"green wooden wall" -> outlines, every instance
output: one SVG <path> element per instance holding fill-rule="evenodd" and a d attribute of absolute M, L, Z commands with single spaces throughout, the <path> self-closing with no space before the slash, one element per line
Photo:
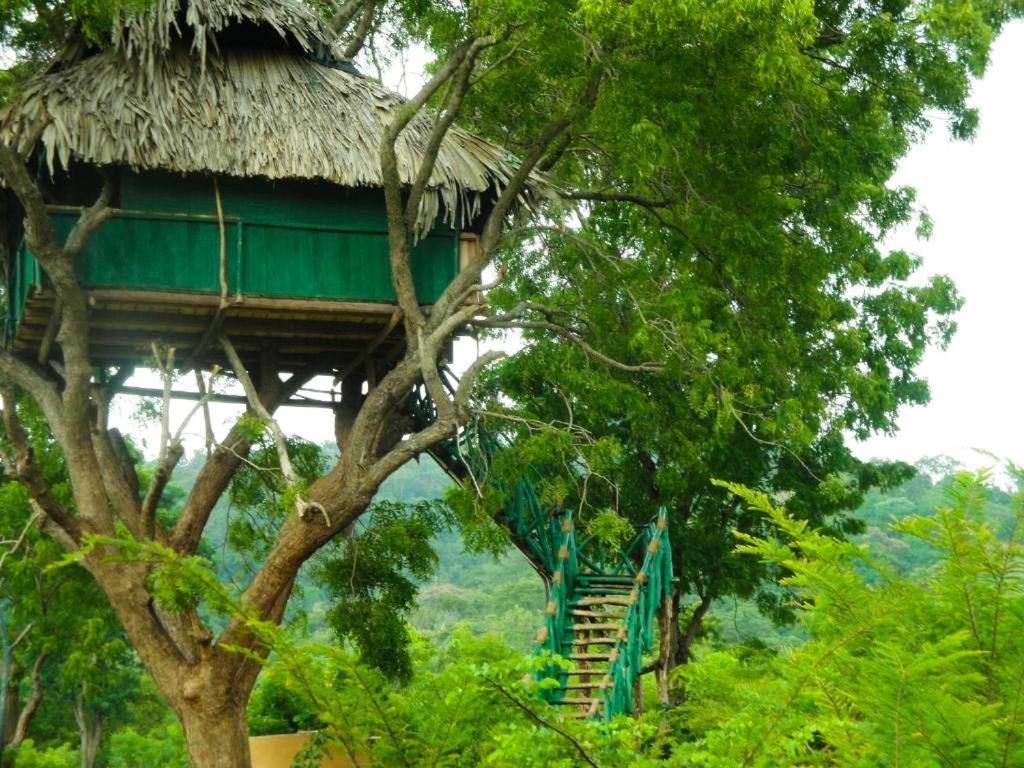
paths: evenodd
<path fill-rule="evenodd" d="M 380 190 L 343 189 L 326 183 L 225 178 L 219 180 L 226 229 L 228 281 L 230 294 L 358 300 L 393 301 L 384 202 Z M 87 286 L 184 291 L 219 292 L 220 239 L 213 178 L 154 172 L 137 173 L 125 172 L 121 174 L 119 213 L 94 232 L 77 265 L 81 280 Z M 414 280 L 421 303 L 434 302 L 455 275 L 458 267 L 458 231 L 441 223 L 415 246 L 412 257 Z M 78 210 L 55 208 L 51 214 L 59 236 L 64 237 L 77 219 Z M 14 290 L 30 282 L 35 272 L 34 261 L 26 254 Z"/>

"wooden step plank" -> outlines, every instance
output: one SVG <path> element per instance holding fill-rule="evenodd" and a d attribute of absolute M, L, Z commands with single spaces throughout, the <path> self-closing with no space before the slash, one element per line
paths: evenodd
<path fill-rule="evenodd" d="M 612 657 L 610 654 L 573 653 L 569 655 L 569 660 L 584 661 L 611 661 Z"/>
<path fill-rule="evenodd" d="M 573 616 L 577 616 L 595 618 L 603 618 L 622 619 L 626 617 L 624 613 L 604 611 L 595 611 L 583 609 L 574 609 L 570 612 Z"/>
<path fill-rule="evenodd" d="M 633 602 L 629 597 L 616 594 L 614 595 L 597 595 L 586 597 L 570 602 L 570 607 L 579 607 L 584 608 L 603 603 L 627 606 Z"/>
<path fill-rule="evenodd" d="M 560 705 L 574 705 L 578 706 L 583 705 L 591 705 L 602 700 L 592 697 L 565 697 L 553 703 Z"/>
<path fill-rule="evenodd" d="M 572 625 L 573 631 L 616 631 L 622 628 L 622 623 L 594 623 L 576 623 Z"/>
<path fill-rule="evenodd" d="M 563 690 L 589 690 L 602 688 L 603 684 L 603 680 L 591 683 L 569 683 L 562 686 Z"/>
<path fill-rule="evenodd" d="M 598 637 L 596 638 L 576 639 L 571 642 L 572 647 L 578 646 L 583 647 L 600 644 L 613 645 L 619 643 L 619 638 L 615 637 Z"/>

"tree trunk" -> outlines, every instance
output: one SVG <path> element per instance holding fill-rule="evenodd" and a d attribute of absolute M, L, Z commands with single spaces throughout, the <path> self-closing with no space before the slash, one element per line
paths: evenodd
<path fill-rule="evenodd" d="M 711 605 L 713 599 L 710 593 L 702 597 L 700 603 L 696 606 L 687 623 L 685 631 L 679 641 L 676 658 L 676 665 L 687 663 L 691 656 L 691 651 L 701 625 L 704 618 Z"/>
<path fill-rule="evenodd" d="M 251 762 L 249 746 L 245 704 L 230 703 L 218 705 L 213 702 L 200 700 L 193 706 L 183 707 L 179 712 L 184 731 L 191 764 L 193 768 L 250 768 Z"/>
<path fill-rule="evenodd" d="M 6 688 L 6 695 L 0 695 L 4 710 L 2 732 L 0 732 L 0 768 L 8 768 L 13 765 L 13 752 L 5 750 L 7 745 L 13 740 L 18 724 L 20 708 L 19 695 L 20 691 L 18 681 L 12 678 Z"/>
<path fill-rule="evenodd" d="M 705 595 L 695 607 L 686 623 L 684 631 L 680 632 L 680 615 L 681 595 L 676 589 L 670 598 L 663 601 L 658 610 L 659 632 L 659 658 L 655 669 L 657 681 L 659 703 L 663 706 L 672 706 L 680 703 L 681 697 L 678 692 L 674 696 L 670 684 L 670 677 L 673 670 L 689 661 L 692 648 L 702 623 L 714 599 L 709 595 Z"/>
<path fill-rule="evenodd" d="M 27 700 L 23 706 L 19 700 L 19 682 L 11 677 L 9 669 L 3 674 L 8 678 L 4 690 L 3 700 L 4 720 L 2 736 L 0 743 L 0 765 L 4 764 L 4 749 L 14 750 L 27 738 L 29 727 L 43 699 L 43 692 L 41 675 L 43 666 L 49 654 L 44 652 L 37 656 L 31 671 L 31 690 Z M 8 734 L 9 718 L 13 718 L 13 729 Z M 8 709 L 13 706 L 14 710 L 13 715 Z"/>
<path fill-rule="evenodd" d="M 3 723 L 0 744 L 6 744 L 13 740 L 19 717 L 20 708 L 19 695 L 19 683 L 15 678 L 7 683 L 6 695 L 3 699 L 3 707 L 5 711 L 2 714 Z"/>
<path fill-rule="evenodd" d="M 80 732 L 81 768 L 93 768 L 100 743 L 102 732 L 102 719 L 94 716 Z"/>
<path fill-rule="evenodd" d="M 93 768 L 99 747 L 102 734 L 102 716 L 93 711 L 89 708 L 86 696 L 86 687 L 84 683 L 77 697 L 76 696 L 74 711 L 80 734 L 80 750 L 81 768 Z"/>
<path fill-rule="evenodd" d="M 678 619 L 678 612 L 680 597 L 678 590 L 674 588 L 671 595 L 664 599 L 658 610 L 659 640 L 659 660 L 656 672 L 657 687 L 659 704 L 664 707 L 672 705 L 669 681 L 671 672 L 675 666 L 675 661 L 678 657 L 678 649 L 680 637 Z"/>

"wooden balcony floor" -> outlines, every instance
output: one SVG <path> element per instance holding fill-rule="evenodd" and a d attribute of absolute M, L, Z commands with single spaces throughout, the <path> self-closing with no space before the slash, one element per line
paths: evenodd
<path fill-rule="evenodd" d="M 247 364 L 256 362 L 264 351 L 275 352 L 278 370 L 308 369 L 327 374 L 343 369 L 361 356 L 385 362 L 399 356 L 404 348 L 404 336 L 397 307 L 391 303 L 247 296 L 230 302 L 217 318 L 220 296 L 211 294 L 116 289 L 89 289 L 90 339 L 93 358 L 98 365 L 146 364 L 152 357 L 152 345 L 174 346 L 179 365 L 190 360 L 216 319 L 221 332 L 227 335 Z M 14 350 L 23 356 L 39 358 L 45 346 L 49 357 L 60 351 L 53 342 L 55 297 L 51 290 L 33 291 L 27 299 L 13 344 Z M 198 359 L 202 367 L 227 364 L 218 344 L 208 343 Z"/>

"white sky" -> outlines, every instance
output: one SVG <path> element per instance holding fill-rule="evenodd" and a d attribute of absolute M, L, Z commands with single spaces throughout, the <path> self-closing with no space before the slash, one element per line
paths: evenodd
<path fill-rule="evenodd" d="M 945 123 L 937 123 L 928 138 L 911 152 L 900 167 L 894 182 L 918 188 L 919 202 L 935 219 L 932 239 L 918 242 L 908 230 L 888 243 L 921 255 L 925 262 L 919 275 L 949 274 L 967 301 L 958 318 L 959 330 L 948 350 L 929 350 L 921 369 L 931 384 L 932 400 L 927 406 L 904 409 L 896 435 L 875 437 L 854 447 L 859 456 L 914 461 L 923 456 L 947 454 L 970 466 L 988 466 L 992 460 L 974 451 L 981 448 L 1009 460 L 1023 461 L 1024 407 L 1020 398 L 1024 372 L 1018 337 L 1024 330 L 1024 244 L 1020 226 L 1024 211 L 1024 21 L 1010 25 L 995 43 L 989 72 L 974 88 L 973 103 L 980 109 L 981 127 L 974 142 L 952 142 Z M 333 439 L 333 420 L 327 411 L 287 408 L 280 413 L 284 429 L 321 443 Z M 149 455 L 156 451 L 157 430 L 132 428 L 127 419 L 134 406 L 133 399 L 119 398 L 114 421 L 146 440 Z M 420 82 L 411 60 L 405 73 L 397 66 L 389 74 L 394 86 L 406 91 Z M 238 409 L 215 405 L 214 414 L 219 436 Z M 195 420 L 187 444 L 191 451 L 202 446 L 202 420 Z M 457 350 L 457 363 L 470 359 L 475 351 L 472 341 L 461 341 Z M 133 384 L 156 386 L 154 379 L 137 377 Z M 189 405 L 177 404 L 174 415 L 183 416 Z"/>
<path fill-rule="evenodd" d="M 972 102 L 980 110 L 981 126 L 973 143 L 951 141 L 946 125 L 937 123 L 928 139 L 914 149 L 902 163 L 894 181 L 917 188 L 919 202 L 934 219 L 933 236 L 926 242 L 915 241 L 911 232 L 892 239 L 891 245 L 919 254 L 924 261 L 921 273 L 951 275 L 966 302 L 958 317 L 959 331 L 946 351 L 930 349 L 920 370 L 929 381 L 933 397 L 929 405 L 905 409 L 899 420 L 899 432 L 893 436 L 877 436 L 855 447 L 859 456 L 911 460 L 944 453 L 971 467 L 991 465 L 991 459 L 974 452 L 981 448 L 1008 460 L 1024 461 L 1024 403 L 1022 399 L 1024 361 L 1019 350 L 1024 327 L 1024 242 L 1021 225 L 1024 214 L 1024 22 L 1015 22 L 996 40 L 989 70 L 974 90 Z"/>

